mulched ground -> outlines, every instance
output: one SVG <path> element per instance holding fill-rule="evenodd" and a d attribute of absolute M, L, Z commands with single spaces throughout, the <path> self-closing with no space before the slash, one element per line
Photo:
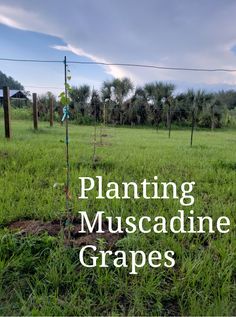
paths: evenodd
<path fill-rule="evenodd" d="M 108 231 L 106 222 L 103 223 L 104 233 L 96 233 L 96 227 L 94 232 L 80 233 L 81 226 L 79 218 L 74 218 L 71 222 L 70 226 L 65 226 L 65 221 L 56 220 L 45 222 L 38 220 L 23 220 L 15 221 L 9 224 L 8 227 L 9 230 L 21 236 L 30 235 L 39 235 L 47 232 L 51 236 L 56 236 L 60 234 L 58 233 L 64 232 L 65 242 L 66 245 L 70 245 L 76 247 L 81 247 L 87 245 L 93 245 L 97 247 L 99 243 L 99 241 L 104 240 L 104 245 L 106 249 L 111 249 L 115 246 L 116 242 L 124 237 L 124 234 L 116 233 L 112 233 Z M 70 236 L 69 233 L 69 227 L 70 229 Z"/>

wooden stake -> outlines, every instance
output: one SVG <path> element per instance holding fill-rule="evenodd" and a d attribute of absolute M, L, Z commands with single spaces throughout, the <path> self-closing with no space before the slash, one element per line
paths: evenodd
<path fill-rule="evenodd" d="M 193 108 L 192 113 L 192 121 L 191 136 L 190 145 L 192 148 L 193 140 L 193 135 L 195 123 L 195 112 L 194 114 L 195 110 Z"/>
<path fill-rule="evenodd" d="M 3 103 L 4 115 L 5 133 L 5 137 L 9 139 L 11 138 L 11 131 L 10 114 L 10 102 L 9 91 L 9 87 L 5 86 L 3 88 Z"/>
<path fill-rule="evenodd" d="M 211 110 L 211 131 L 215 130 L 214 129 L 214 105 L 212 105 Z"/>
<path fill-rule="evenodd" d="M 33 93 L 33 119 L 34 129 L 37 130 L 38 128 L 38 111 L 37 98 L 37 94 L 35 93 Z"/>
<path fill-rule="evenodd" d="M 168 110 L 168 125 L 169 131 L 168 136 L 170 139 L 171 131 L 171 108 L 169 103 Z"/>
<path fill-rule="evenodd" d="M 104 127 L 106 124 L 106 105 L 104 101 L 103 115 Z"/>
<path fill-rule="evenodd" d="M 53 99 L 51 96 L 49 103 L 50 101 L 50 127 L 53 127 L 53 110 L 54 106 L 53 103 Z"/>

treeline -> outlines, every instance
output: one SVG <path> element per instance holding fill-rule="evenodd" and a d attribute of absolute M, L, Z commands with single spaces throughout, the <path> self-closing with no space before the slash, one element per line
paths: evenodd
<path fill-rule="evenodd" d="M 104 81 L 100 91 L 92 90 L 87 84 L 79 87 L 73 87 L 70 93 L 71 102 L 70 106 L 71 110 L 71 118 L 79 123 L 89 123 L 95 120 L 98 122 L 105 122 L 109 124 L 124 125 L 136 125 L 169 126 L 170 122 L 173 124 L 182 126 L 190 125 L 193 118 L 198 126 L 213 129 L 235 123 L 236 97 L 236 91 L 231 90 L 227 91 L 221 91 L 217 93 L 209 93 L 202 90 L 195 91 L 189 89 L 186 93 L 175 94 L 176 86 L 170 83 L 160 82 L 149 83 L 141 87 L 134 88 L 132 82 L 127 78 Z"/>
<path fill-rule="evenodd" d="M 0 87 L 2 88 L 3 86 L 7 86 L 10 88 L 8 89 L 17 90 L 24 90 L 24 89 L 23 85 L 14 79 L 10 76 L 8 76 L 2 72 L 0 70 Z"/>
<path fill-rule="evenodd" d="M 189 90 L 183 93 L 176 93 L 176 87 L 173 83 L 160 82 L 162 81 L 148 83 L 141 87 L 134 87 L 129 78 L 106 80 L 99 91 L 92 89 L 87 85 L 72 88 L 69 94 L 71 100 L 70 105 L 70 119 L 80 124 L 91 124 L 94 122 L 104 122 L 108 124 L 121 125 L 149 125 L 158 127 L 172 124 L 180 126 L 188 126 L 192 124 L 192 119 L 199 127 L 212 128 L 212 129 L 232 125 L 236 125 L 236 91 L 232 90 L 222 91 L 215 93 L 210 93 L 203 90 Z M 49 103 L 54 99 L 55 117 L 59 120 L 62 115 L 62 108 L 53 94 L 49 91 L 47 94 L 39 96 L 39 114 L 42 119 L 48 120 L 49 114 Z M 7 85 L 12 89 L 24 89 L 23 86 L 12 78 L 7 76 L 0 71 L 0 80 L 1 86 Z"/>

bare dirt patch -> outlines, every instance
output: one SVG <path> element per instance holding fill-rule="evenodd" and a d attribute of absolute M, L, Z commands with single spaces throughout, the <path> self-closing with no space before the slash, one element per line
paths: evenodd
<path fill-rule="evenodd" d="M 112 233 L 108 231 L 107 223 L 105 222 L 103 223 L 104 233 L 96 233 L 97 228 L 95 227 L 93 232 L 80 233 L 81 227 L 80 221 L 78 218 L 74 218 L 69 225 L 65 225 L 65 221 L 61 220 L 56 220 L 45 222 L 38 220 L 23 220 L 15 221 L 9 224 L 8 227 L 9 230 L 21 236 L 32 235 L 39 235 L 45 233 L 51 236 L 58 236 L 61 232 L 64 233 L 65 245 L 69 245 L 77 247 L 81 247 L 85 245 L 93 245 L 97 247 L 102 240 L 106 249 L 110 249 L 114 247 L 117 241 L 123 238 L 125 234 L 116 233 Z"/>

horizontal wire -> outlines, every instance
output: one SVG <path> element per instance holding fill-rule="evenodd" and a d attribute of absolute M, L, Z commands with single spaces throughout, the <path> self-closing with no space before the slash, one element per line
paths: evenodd
<path fill-rule="evenodd" d="M 121 66 L 130 67 L 149 68 L 165 70 L 184 71 L 188 71 L 207 72 L 236 72 L 236 69 L 217 68 L 213 69 L 209 68 L 197 68 L 177 67 L 172 67 L 162 66 L 143 64 L 123 63 L 111 63 L 101 62 L 83 61 L 68 61 L 68 64 L 91 64 L 109 66 Z"/>
<path fill-rule="evenodd" d="M 203 68 L 189 67 L 191 68 L 185 67 L 174 67 L 162 66 L 145 64 L 125 63 L 108 63 L 104 62 L 86 61 L 78 61 L 68 60 L 67 63 L 70 64 L 80 64 L 93 65 L 114 66 L 132 67 L 145 68 L 149 68 L 163 70 L 183 71 L 204 72 L 236 72 L 236 69 L 218 68 Z M 62 60 L 54 60 L 32 59 L 22 59 L 4 58 L 0 58 L 0 61 L 22 62 L 26 62 L 45 63 L 64 63 L 64 61 Z"/>
<path fill-rule="evenodd" d="M 5 58 L 0 58 L 0 61 L 4 61 L 17 62 L 28 62 L 43 63 L 63 63 L 63 61 L 57 60 L 51 60 L 35 59 L 21 59 Z"/>

